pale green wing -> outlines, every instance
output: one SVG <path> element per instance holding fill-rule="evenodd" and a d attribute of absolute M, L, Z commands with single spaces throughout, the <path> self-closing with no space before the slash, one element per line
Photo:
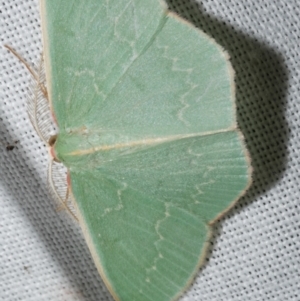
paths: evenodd
<path fill-rule="evenodd" d="M 43 0 L 44 14 L 44 36 L 46 56 L 46 68 L 52 105 L 61 132 L 72 133 L 88 129 L 91 143 L 101 137 L 118 135 L 120 139 L 135 139 L 179 134 L 196 133 L 224 129 L 235 126 L 234 97 L 232 70 L 224 52 L 212 40 L 195 28 L 172 17 L 167 17 L 159 0 L 113 0 L 107 1 L 91 0 L 79 1 Z"/>
<path fill-rule="evenodd" d="M 56 155 L 70 170 L 72 191 L 87 240 L 99 270 L 115 298 L 124 301 L 169 301 L 182 292 L 197 270 L 209 232 L 209 224 L 230 207 L 250 183 L 250 168 L 241 136 L 236 127 L 234 100 L 233 72 L 226 55 L 215 42 L 198 30 L 172 15 L 167 15 L 158 0 L 106 0 L 64 1 L 42 0 L 46 70 L 51 101 L 60 130 L 55 146 Z"/>
<path fill-rule="evenodd" d="M 86 168 L 71 168 L 71 185 L 83 228 L 98 268 L 105 282 L 117 300 L 128 301 L 167 301 L 172 300 L 185 289 L 198 269 L 204 254 L 209 234 L 209 222 L 215 219 L 225 210 L 242 194 L 249 181 L 248 166 L 240 137 L 235 131 L 207 136 L 186 138 L 141 148 L 138 152 L 127 148 L 122 155 L 112 160 L 108 157 L 99 164 L 91 154 L 89 160 L 98 168 L 90 168 L 88 162 Z"/>
<path fill-rule="evenodd" d="M 160 0 L 70 0 L 66 1 L 58 0 L 41 0 L 41 4 L 43 35 L 48 90 L 56 119 L 61 131 L 71 127 L 78 128 L 78 122 L 89 123 L 90 118 L 87 118 L 86 113 L 94 109 L 95 103 L 102 104 L 120 79 L 132 64 L 147 47 L 154 35 L 164 24 L 165 11 Z"/>

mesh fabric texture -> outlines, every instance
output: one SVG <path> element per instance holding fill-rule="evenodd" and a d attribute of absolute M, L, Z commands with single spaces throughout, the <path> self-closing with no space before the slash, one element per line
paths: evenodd
<path fill-rule="evenodd" d="M 298 0 L 207 0 L 203 1 L 189 0 L 168 0 L 169 7 L 174 10 L 211 36 L 229 52 L 236 74 L 238 122 L 246 140 L 254 168 L 253 184 L 249 191 L 225 217 L 217 223 L 205 265 L 201 269 L 192 285 L 180 299 L 186 301 L 259 300 L 300 301 L 300 238 L 300 207 L 299 202 L 300 166 L 300 99 L 299 92 L 300 70 L 300 5 Z M 3 47 L 4 43 L 11 45 L 29 62 L 38 63 L 42 50 L 38 0 L 3 0 L 0 4 L 1 39 L 0 52 L 0 219 L 0 299 L 5 301 L 50 300 L 63 301 L 67 300 L 102 301 L 113 300 L 98 274 L 78 225 L 66 214 L 56 212 L 56 205 L 50 197 L 47 188 L 47 175 L 48 155 L 47 150 L 33 129 L 26 112 L 26 102 L 30 77 L 23 65 Z"/>

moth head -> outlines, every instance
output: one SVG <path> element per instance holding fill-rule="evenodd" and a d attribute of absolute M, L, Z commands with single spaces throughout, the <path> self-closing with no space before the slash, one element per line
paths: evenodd
<path fill-rule="evenodd" d="M 54 148 L 57 138 L 57 135 L 52 135 L 49 139 L 48 141 L 49 151 L 51 158 L 53 158 L 54 161 L 59 163 L 60 162 L 58 158 L 56 156 Z"/>

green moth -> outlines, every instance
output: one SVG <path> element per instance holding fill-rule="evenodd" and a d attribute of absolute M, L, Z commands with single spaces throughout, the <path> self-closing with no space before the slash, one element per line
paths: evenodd
<path fill-rule="evenodd" d="M 227 55 L 211 38 L 167 10 L 160 0 L 41 0 L 41 8 L 47 87 L 51 108 L 59 129 L 52 151 L 54 157 L 68 168 L 70 190 L 85 237 L 99 272 L 115 300 L 126 301 L 169 301 L 178 298 L 191 282 L 203 260 L 212 224 L 233 205 L 249 186 L 251 169 L 243 139 L 237 127 L 235 113 L 234 74 Z"/>

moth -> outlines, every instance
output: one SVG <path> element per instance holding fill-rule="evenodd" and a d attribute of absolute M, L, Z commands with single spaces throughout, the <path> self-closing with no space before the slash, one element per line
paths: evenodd
<path fill-rule="evenodd" d="M 214 222 L 230 209 L 245 192 L 251 181 L 251 164 L 244 140 L 236 122 L 234 73 L 227 54 L 212 38 L 168 10 L 165 4 L 158 0 L 41 0 L 41 11 L 46 79 L 47 86 L 41 89 L 49 104 L 59 131 L 48 143 L 52 157 L 68 169 L 68 194 L 72 196 L 77 217 L 98 270 L 115 300 L 126 301 L 170 301 L 178 298 L 191 282 L 203 261 Z"/>

